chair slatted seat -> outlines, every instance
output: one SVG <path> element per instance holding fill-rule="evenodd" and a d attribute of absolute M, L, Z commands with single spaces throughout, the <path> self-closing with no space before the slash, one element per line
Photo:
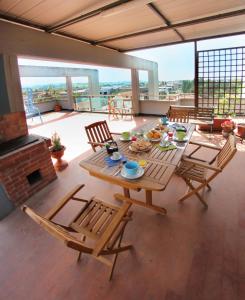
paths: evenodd
<path fill-rule="evenodd" d="M 125 201 L 121 207 L 114 206 L 97 199 L 93 198 L 89 201 L 75 196 L 85 185 L 81 185 L 77 187 L 60 201 L 55 207 L 50 210 L 45 217 L 39 215 L 26 205 L 21 208 L 28 215 L 37 223 L 53 236 L 62 241 L 70 248 L 79 251 L 78 261 L 80 260 L 81 254 L 84 253 L 89 254 L 111 268 L 109 280 L 111 280 L 115 266 L 118 254 L 131 249 L 132 245 L 123 246 L 121 244 L 125 228 L 127 224 L 131 219 L 132 213 L 128 211 L 132 204 L 128 201 Z M 76 215 L 68 226 L 63 225 L 53 221 L 52 220 L 70 200 L 83 202 L 85 205 Z M 85 243 L 88 238 L 93 241 L 93 247 L 90 242 L 89 246 Z M 110 260 L 104 256 L 114 255 L 114 259 Z M 117 195 L 115 195 L 115 199 L 119 199 Z"/>
<path fill-rule="evenodd" d="M 183 162 L 182 162 L 176 172 L 176 174 L 180 175 L 184 174 L 184 176 L 189 178 L 190 180 L 194 180 L 200 182 L 205 182 L 205 179 L 207 171 L 206 169 L 200 166 L 196 165 L 193 166 L 193 163 Z"/>
<path fill-rule="evenodd" d="M 232 135 L 230 135 L 222 149 L 203 144 L 193 143 L 198 146 L 197 148 L 198 150 L 202 147 L 210 148 L 216 150 L 218 150 L 218 154 L 213 158 L 211 162 L 207 162 L 192 157 L 193 153 L 197 153 L 195 149 L 189 156 L 183 158 L 176 172 L 177 175 L 181 176 L 186 183 L 189 187 L 190 191 L 178 200 L 181 202 L 185 200 L 191 196 L 195 194 L 205 207 L 207 207 L 207 205 L 203 198 L 198 192 L 206 187 L 210 188 L 209 182 L 215 178 L 220 172 L 222 172 L 226 165 L 228 164 L 235 154 L 237 150 L 236 147 L 235 137 Z M 193 187 L 192 181 L 200 183 L 197 187 Z"/>

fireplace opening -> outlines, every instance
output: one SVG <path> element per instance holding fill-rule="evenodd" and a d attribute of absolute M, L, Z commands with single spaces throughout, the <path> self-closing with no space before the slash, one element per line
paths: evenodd
<path fill-rule="evenodd" d="M 37 170 L 36 170 L 28 175 L 26 176 L 28 177 L 26 177 L 30 185 L 32 185 L 36 183 L 42 179 L 41 172 L 40 174 L 40 169 L 39 169 Z"/>

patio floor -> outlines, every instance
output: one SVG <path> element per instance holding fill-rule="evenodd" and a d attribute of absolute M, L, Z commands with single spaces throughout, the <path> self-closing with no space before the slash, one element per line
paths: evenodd
<path fill-rule="evenodd" d="M 51 237 L 39 227 L 18 208 L 0 223 L 0 299 L 75 299 L 108 299 L 190 300 L 245 300 L 245 224 L 244 175 L 245 165 L 245 146 L 238 142 L 238 151 L 235 157 L 223 172 L 211 183 L 212 191 L 205 195 L 210 209 L 205 210 L 194 196 L 181 205 L 176 201 L 186 190 L 185 184 L 175 175 L 165 191 L 153 193 L 153 201 L 167 208 L 168 214 L 164 216 L 140 207 L 133 206 L 133 220 L 126 229 L 125 241 L 134 243 L 135 251 L 123 253 L 119 257 L 112 282 L 108 282 L 108 268 L 85 254 L 79 263 L 76 262 L 77 253 L 67 248 L 63 244 Z M 77 165 L 81 159 L 92 153 L 88 145 L 83 126 L 97 120 L 109 119 L 107 115 L 84 113 L 60 113 L 46 116 L 48 122 L 41 126 L 33 124 L 29 132 L 50 136 L 54 131 L 58 132 L 67 148 L 65 157 L 69 162 L 69 167 L 58 175 L 58 179 L 29 199 L 26 203 L 41 214 L 46 213 L 62 196 L 79 183 L 87 184 L 82 194 L 86 199 L 96 194 L 102 199 L 113 202 L 113 193 L 120 192 L 120 188 L 92 177 Z M 108 123 L 111 131 L 129 130 L 152 118 L 149 117 L 138 117 L 133 120 L 118 121 L 113 120 Z M 220 135 L 202 134 L 195 132 L 194 139 L 222 145 L 225 141 Z M 75 208 L 67 206 L 65 216 L 71 216 Z M 143 193 L 132 192 L 132 197 L 142 199 Z M 211 155 L 211 151 L 201 153 L 202 157 Z"/>

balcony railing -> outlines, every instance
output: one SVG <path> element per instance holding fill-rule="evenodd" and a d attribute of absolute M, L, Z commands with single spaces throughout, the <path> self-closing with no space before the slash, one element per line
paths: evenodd
<path fill-rule="evenodd" d="M 89 95 L 89 96 L 84 95 L 82 96 L 75 96 L 74 99 L 74 109 L 78 111 L 100 112 L 104 112 L 108 114 L 110 105 L 112 105 L 116 108 L 120 109 L 121 108 L 131 108 L 132 106 L 132 101 L 131 97 L 124 97 L 112 95 L 92 95 L 94 96 Z M 113 100 L 111 104 L 109 104 L 109 100 Z"/>
<path fill-rule="evenodd" d="M 189 100 L 193 99 L 194 101 L 194 93 L 185 93 L 167 94 L 159 94 L 159 96 L 152 95 L 141 93 L 140 96 L 140 100 L 143 101 L 145 100 L 148 101 L 152 100 L 157 101 L 178 101 L 183 99 L 187 99 Z"/>

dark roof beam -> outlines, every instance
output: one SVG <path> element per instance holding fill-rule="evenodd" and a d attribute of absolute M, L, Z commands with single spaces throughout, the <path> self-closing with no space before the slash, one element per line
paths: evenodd
<path fill-rule="evenodd" d="M 77 17 L 63 22 L 54 26 L 50 27 L 46 30 L 47 32 L 52 33 L 57 31 L 68 26 L 75 24 L 93 17 L 98 15 L 113 8 L 117 7 L 126 3 L 129 2 L 134 1 L 132 0 L 119 0 L 117 1 L 104 6 L 97 9 L 81 15 Z"/>
<path fill-rule="evenodd" d="M 171 23 L 164 15 L 156 6 L 156 5 L 151 2 L 152 3 L 148 3 L 147 6 L 157 15 L 162 19 L 167 26 L 168 27 L 172 25 Z M 173 27 L 172 28 L 173 30 L 183 42 L 185 40 L 183 36 L 178 30 Z"/>
<path fill-rule="evenodd" d="M 203 40 L 220 38 L 233 36 L 236 35 L 241 35 L 245 34 L 245 31 L 240 31 L 242 32 L 238 32 L 223 34 L 215 35 L 211 36 L 207 36 L 199 38 L 187 39 L 184 41 L 177 41 L 173 42 L 165 43 L 154 45 L 142 47 L 140 47 L 129 49 L 119 50 L 119 52 L 126 53 L 124 52 L 129 52 L 133 51 L 142 50 L 154 48 L 160 47 L 169 46 L 186 43 L 202 41 Z"/>
<path fill-rule="evenodd" d="M 124 35 L 107 38 L 95 41 L 95 44 L 100 44 L 113 41 L 130 38 L 133 37 L 148 34 L 154 33 L 166 30 L 179 28 L 188 26 L 197 25 L 202 23 L 214 21 L 231 17 L 243 15 L 245 14 L 245 9 L 240 9 L 242 10 L 238 10 L 226 13 L 214 15 L 197 19 L 186 21 L 164 26 L 161 26 L 154 28 L 132 33 L 129 33 Z"/>

